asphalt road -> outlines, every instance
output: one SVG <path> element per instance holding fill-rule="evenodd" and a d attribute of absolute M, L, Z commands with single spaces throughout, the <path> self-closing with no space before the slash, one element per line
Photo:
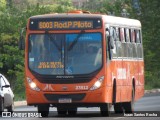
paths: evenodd
<path fill-rule="evenodd" d="M 111 111 L 112 112 L 110 117 L 102 117 L 100 113 L 100 109 L 95 107 L 93 108 L 78 108 L 78 112 L 76 116 L 58 116 L 56 110 L 56 108 L 50 108 L 49 118 L 45 118 L 45 120 L 55 119 L 53 120 L 67 120 L 65 119 L 73 120 L 71 119 L 78 120 L 87 119 L 91 120 L 95 119 L 96 120 L 120 120 L 118 119 L 123 120 L 123 119 L 130 120 L 140 119 L 143 120 L 158 120 L 160 119 L 160 93 L 149 93 L 151 94 L 147 94 L 142 98 L 139 101 L 135 102 L 135 113 L 133 114 L 115 114 L 113 111 L 113 107 Z M 36 111 L 38 110 L 34 107 L 30 106 L 22 106 L 14 108 L 16 109 L 14 110 L 18 112 L 23 112 L 27 111 L 31 112 Z M 5 120 L 16 120 L 20 119 L 27 120 L 35 120 L 44 119 L 44 118 L 8 118 L 3 118 L 1 117 L 0 119 Z M 153 117 L 148 117 L 149 115 Z M 159 117 L 155 117 L 158 115 Z M 127 116 L 131 116 L 132 117 L 129 117 Z"/>

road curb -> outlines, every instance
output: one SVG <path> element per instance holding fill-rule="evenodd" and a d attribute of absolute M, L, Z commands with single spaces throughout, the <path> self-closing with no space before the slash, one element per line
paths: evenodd
<path fill-rule="evenodd" d="M 17 106 L 15 107 L 20 106 L 26 106 L 27 104 L 28 103 L 24 100 L 25 101 L 16 101 L 14 102 L 14 106 Z M 160 89 L 154 89 L 150 90 L 145 90 L 145 94 L 154 93 L 160 93 Z"/>
<path fill-rule="evenodd" d="M 19 106 L 23 106 L 27 105 L 27 103 L 24 99 L 24 101 L 16 101 L 14 102 L 14 106 L 17 106 L 15 107 Z"/>
<path fill-rule="evenodd" d="M 145 90 L 145 94 L 152 93 L 160 93 L 160 89 L 154 89 L 150 90 Z"/>

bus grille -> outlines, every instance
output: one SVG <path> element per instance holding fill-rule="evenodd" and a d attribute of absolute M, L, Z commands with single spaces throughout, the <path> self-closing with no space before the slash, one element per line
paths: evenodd
<path fill-rule="evenodd" d="M 44 94 L 44 95 L 48 101 L 57 101 L 62 98 L 68 99 L 66 98 L 71 99 L 73 100 L 71 101 L 79 101 L 83 100 L 86 95 L 85 93 L 82 93 L 78 94 Z"/>

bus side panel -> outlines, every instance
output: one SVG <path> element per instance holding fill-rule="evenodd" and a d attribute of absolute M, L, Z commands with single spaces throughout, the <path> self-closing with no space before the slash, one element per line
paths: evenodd
<path fill-rule="evenodd" d="M 139 71 L 140 68 L 142 72 L 143 66 L 143 62 L 141 63 L 137 62 L 139 61 L 128 60 L 124 60 L 122 66 L 122 61 L 120 60 L 114 60 L 116 61 L 112 61 L 108 67 L 107 71 L 108 79 L 115 79 L 116 81 L 116 102 L 127 102 L 131 101 L 132 95 L 133 84 L 133 80 L 135 80 L 135 100 L 137 100 L 143 96 L 144 94 L 144 84 L 143 86 L 144 80 L 144 75 L 140 72 Z M 141 80 L 141 85 L 139 85 L 139 83 Z M 140 66 L 138 65 L 141 64 Z"/>
<path fill-rule="evenodd" d="M 144 94 L 144 90 L 145 92 L 144 87 L 144 63 L 142 60 L 138 62 L 139 66 L 139 72 L 137 73 L 138 75 L 138 85 L 135 86 L 136 91 L 135 92 L 135 100 L 137 100 L 141 98 Z"/>
<path fill-rule="evenodd" d="M 121 101 L 120 97 L 121 93 L 121 84 L 122 84 L 121 80 L 118 80 L 117 77 L 117 73 L 118 75 L 117 70 L 118 66 L 120 68 L 122 65 L 121 66 L 122 62 L 118 61 L 119 62 L 115 61 L 107 61 L 108 63 L 107 64 L 107 68 L 106 66 L 107 70 L 107 81 L 111 81 L 112 83 L 112 91 L 110 95 L 111 95 L 111 99 L 113 99 L 113 93 L 114 95 L 113 90 L 113 81 L 116 80 L 116 101 L 119 102 Z M 107 86 L 108 84 L 110 82 L 107 82 Z"/>

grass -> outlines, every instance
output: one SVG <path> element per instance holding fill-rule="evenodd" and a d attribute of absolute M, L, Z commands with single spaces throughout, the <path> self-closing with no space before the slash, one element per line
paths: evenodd
<path fill-rule="evenodd" d="M 25 93 L 21 93 L 17 94 L 15 92 L 15 95 L 14 100 L 17 101 L 21 101 L 26 99 Z"/>

